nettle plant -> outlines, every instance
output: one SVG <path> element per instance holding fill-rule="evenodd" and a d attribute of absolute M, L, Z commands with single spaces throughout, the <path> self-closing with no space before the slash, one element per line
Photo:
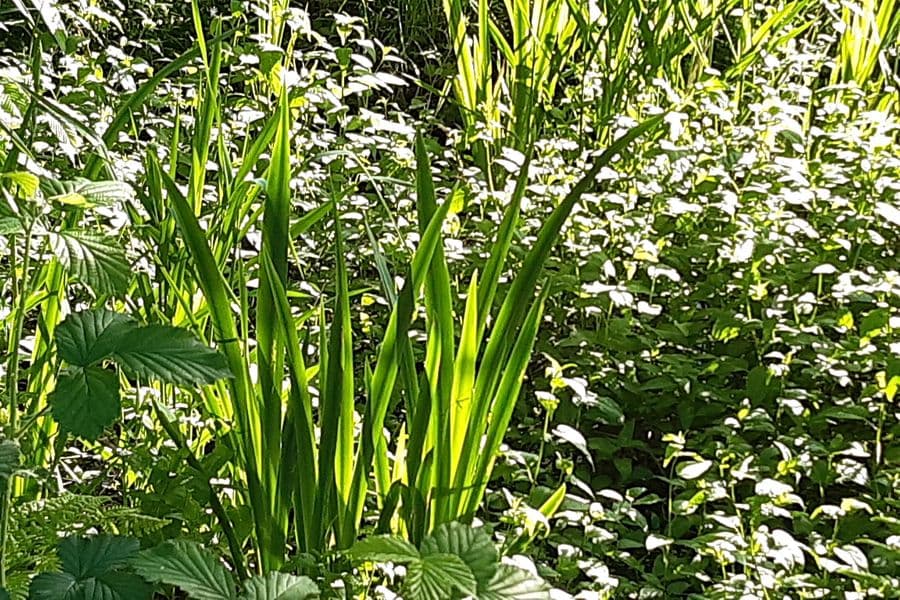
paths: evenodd
<path fill-rule="evenodd" d="M 4 203 L 0 207 L 0 241 L 10 260 L 4 293 L 10 295 L 10 309 L 4 316 L 7 350 L 4 368 L 3 495 L 0 505 L 0 586 L 6 586 L 10 546 L 21 542 L 10 536 L 17 530 L 13 523 L 17 504 L 34 498 L 42 483 L 33 475 L 44 470 L 69 433 L 91 442 L 120 417 L 120 372 L 139 380 L 191 386 L 206 384 L 230 375 L 222 357 L 185 330 L 163 325 L 140 325 L 129 316 L 103 309 L 79 311 L 58 322 L 68 299 L 60 290 L 66 281 L 78 282 L 88 294 L 101 300 L 126 293 L 132 273 L 122 245 L 109 234 L 93 213 L 133 199 L 132 187 L 118 181 L 59 180 L 22 171 L 0 173 Z M 29 353 L 25 349 L 25 322 L 31 318 L 37 321 L 36 335 L 27 337 Z M 20 367 L 25 359 L 29 362 L 27 369 Z M 53 426 L 54 420 L 61 427 L 58 433 Z"/>
<path fill-rule="evenodd" d="M 59 377 L 50 399 L 52 414 L 64 431 L 92 441 L 121 414 L 119 375 L 106 365 L 114 365 L 135 380 L 148 382 L 157 381 L 170 384 L 188 386 L 206 385 L 230 376 L 224 356 L 200 342 L 187 330 L 159 324 L 142 325 L 126 315 L 102 309 L 97 309 L 70 314 L 56 329 L 56 342 L 58 357 L 66 366 Z"/>
<path fill-rule="evenodd" d="M 69 537 L 61 541 L 58 548 L 60 570 L 38 574 L 29 585 L 29 598 L 36 600 L 82 599 L 87 600 L 148 600 L 154 596 L 154 584 L 163 584 L 177 588 L 195 600 L 306 600 L 320 597 L 318 588 L 310 578 L 277 572 L 251 578 L 238 589 L 233 576 L 217 556 L 197 543 L 182 541 L 169 541 L 149 550 L 141 551 L 138 539 L 119 536 L 100 535 L 92 537 Z"/>
<path fill-rule="evenodd" d="M 500 556 L 489 535 L 482 527 L 475 528 L 455 522 L 441 525 L 424 538 L 418 548 L 403 538 L 384 535 L 371 536 L 357 543 L 347 553 L 354 563 L 380 565 L 396 579 L 396 566 L 403 565 L 403 597 L 409 600 L 435 600 L 473 598 L 480 600 L 549 599 L 548 586 L 539 578 L 524 570 L 501 562 Z"/>
<path fill-rule="evenodd" d="M 900 221 L 900 157 L 896 152 L 897 121 L 890 113 L 869 111 L 866 101 L 813 102 L 826 47 L 797 42 L 798 55 L 776 55 L 751 71 L 759 83 L 739 106 L 713 84 L 668 119 L 669 134 L 655 146 L 644 146 L 627 172 L 611 164 L 611 193 L 587 197 L 582 215 L 576 213 L 561 264 L 579 257 L 578 272 L 568 269 L 571 299 L 548 309 L 562 325 L 542 348 L 584 379 L 589 393 L 561 403 L 554 414 L 584 432 L 585 441 L 606 468 L 593 469 L 576 455 L 569 495 L 549 540 L 560 556 L 548 558 L 572 588 L 598 589 L 607 594 L 667 595 L 693 593 L 708 597 L 830 597 L 836 590 L 859 597 L 892 597 L 897 580 L 896 459 L 898 364 L 898 288 L 896 231 Z M 592 396 L 611 398 L 624 412 L 624 426 L 615 427 Z M 647 452 L 664 458 L 655 466 L 639 459 Z M 773 79 L 783 83 L 777 88 L 760 84 Z"/>

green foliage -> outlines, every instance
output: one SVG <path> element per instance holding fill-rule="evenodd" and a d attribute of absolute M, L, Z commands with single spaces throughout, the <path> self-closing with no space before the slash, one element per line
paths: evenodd
<path fill-rule="evenodd" d="M 92 538 L 68 537 L 60 542 L 58 552 L 62 571 L 43 573 L 33 579 L 30 586 L 29 597 L 38 600 L 135 600 L 150 599 L 153 590 L 147 584 L 126 571 L 124 567 L 137 554 L 139 547 L 137 540 L 114 536 L 97 536 Z"/>
<path fill-rule="evenodd" d="M 539 579 L 522 570 L 500 563 L 500 557 L 489 536 L 482 528 L 474 528 L 455 521 L 438 526 L 423 542 L 418 550 L 403 539 L 385 535 L 367 537 L 355 544 L 347 553 L 354 562 L 392 563 L 405 565 L 407 570 L 404 585 L 404 596 L 411 599 L 432 600 L 469 597 L 494 600 L 521 598 L 536 600 L 549 598 L 548 587 Z"/>
<path fill-rule="evenodd" d="M 150 581 L 173 585 L 185 592 L 189 598 L 196 600 L 304 600 L 318 598 L 319 591 L 312 579 L 273 571 L 265 576 L 256 576 L 247 581 L 242 592 L 236 594 L 234 580 L 218 557 L 198 544 L 184 541 L 170 541 L 142 553 L 130 562 L 137 573 Z"/>
<path fill-rule="evenodd" d="M 221 354 L 201 343 L 186 330 L 160 325 L 141 326 L 127 316 L 105 310 L 75 312 L 60 324 L 56 332 L 59 357 L 70 365 L 60 376 L 50 401 L 54 418 L 67 431 L 87 439 L 95 439 L 120 415 L 119 382 L 118 374 L 101 366 L 104 361 L 113 360 L 130 376 L 146 380 L 160 380 L 171 384 L 190 385 L 209 384 L 231 375 Z"/>
<path fill-rule="evenodd" d="M 134 560 L 150 579 L 189 597 L 247 599 L 389 595 L 380 585 L 411 598 L 547 598 L 582 598 L 894 597 L 898 573 L 898 281 L 897 2 L 727 1 L 444 1 L 444 22 L 435 0 L 348 3 L 399 41 L 370 39 L 363 18 L 328 14 L 325 1 L 301 10 L 285 2 L 143 2 L 138 12 L 88 0 L 16 4 L 0 14 L 0 284 L 0 586 L 20 600 L 33 580 L 38 595 L 121 596 L 149 594 L 101 537 L 72 541 L 97 568 L 56 555 L 59 537 L 95 532 L 137 536 L 149 550 Z M 229 566 L 209 549 L 227 545 Z"/>
<path fill-rule="evenodd" d="M 157 531 L 165 525 L 166 521 L 146 516 L 134 509 L 117 506 L 105 497 L 77 495 L 69 493 L 39 501 L 16 505 L 9 524 L 11 547 L 11 553 L 7 555 L 8 589 L 14 599 L 25 598 L 29 583 L 29 576 L 41 572 L 53 572 L 60 568 L 60 558 L 57 552 L 61 535 L 82 535 L 91 527 L 101 531 L 131 536 L 145 536 Z"/>
<path fill-rule="evenodd" d="M 180 541 L 170 541 L 144 552 L 132 563 L 137 573 L 150 581 L 165 583 L 179 587 L 192 598 L 199 600 L 219 600 L 223 598 L 233 598 L 235 585 L 232 577 L 219 558 L 202 548 L 199 544 Z"/>

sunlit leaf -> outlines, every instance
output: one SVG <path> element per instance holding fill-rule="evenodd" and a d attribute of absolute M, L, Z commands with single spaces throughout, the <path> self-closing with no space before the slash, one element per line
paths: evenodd
<path fill-rule="evenodd" d="M 52 250 L 66 268 L 80 280 L 100 294 L 117 294 L 126 290 L 132 272 L 121 243 L 107 237 L 83 231 L 48 232 Z"/>
<path fill-rule="evenodd" d="M 198 385 L 209 384 L 231 375 L 223 355 L 203 344 L 187 330 L 164 325 L 148 325 L 129 330 L 123 334 L 115 350 L 115 359 L 120 366 L 134 376 L 150 380 L 159 380 L 170 383 L 185 385 Z"/>
<path fill-rule="evenodd" d="M 248 581 L 243 592 L 238 596 L 239 600 L 305 600 L 319 597 L 319 590 L 315 583 L 309 578 L 278 572 L 272 572 L 264 576 L 257 576 Z"/>
<path fill-rule="evenodd" d="M 235 598 L 235 588 L 232 576 L 222 563 L 213 553 L 194 542 L 177 540 L 164 542 L 160 545 L 140 553 L 131 563 L 135 571 L 149 581 L 173 585 L 185 591 L 192 600 L 227 600 Z"/>

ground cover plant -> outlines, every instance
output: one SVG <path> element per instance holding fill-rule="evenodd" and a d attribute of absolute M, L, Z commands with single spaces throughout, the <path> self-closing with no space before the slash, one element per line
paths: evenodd
<path fill-rule="evenodd" d="M 900 166 L 898 101 L 900 4 L 867 0 L 567 1 L 563 0 L 315 2 L 14 1 L 0 7 L 0 598 L 54 599 L 557 598 L 891 598 L 900 595 L 900 412 Z"/>

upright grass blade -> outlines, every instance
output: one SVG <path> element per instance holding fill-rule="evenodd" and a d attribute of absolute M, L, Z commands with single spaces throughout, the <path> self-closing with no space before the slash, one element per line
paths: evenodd
<path fill-rule="evenodd" d="M 354 392 L 352 331 L 350 321 L 349 294 L 340 219 L 337 202 L 333 197 L 331 202 L 334 224 L 336 269 L 335 274 L 336 291 L 333 321 L 330 326 L 326 360 L 322 360 L 325 377 L 320 396 L 320 436 L 319 475 L 316 516 L 323 526 L 335 522 L 342 547 L 351 543 L 355 540 L 356 523 L 355 514 L 350 511 L 353 482 L 354 440 Z"/>
<path fill-rule="evenodd" d="M 311 400 L 305 363 L 286 291 L 281 284 L 276 268 L 268 255 L 263 258 L 263 266 L 266 270 L 273 289 L 273 297 L 278 329 L 283 332 L 287 363 L 291 383 L 284 427 L 282 434 L 280 489 L 295 500 L 295 519 L 302 548 L 306 551 L 317 548 L 318 541 L 315 536 L 314 515 L 317 488 L 316 445 Z"/>
<path fill-rule="evenodd" d="M 430 396 L 432 401 L 430 433 L 434 436 L 428 441 L 438 449 L 441 456 L 450 446 L 450 419 L 453 383 L 454 329 L 452 306 L 453 302 L 448 268 L 441 243 L 435 248 L 425 281 L 425 298 L 427 337 L 426 360 L 426 373 L 430 387 Z M 424 232 L 437 209 L 430 162 L 423 138 L 419 136 L 416 141 L 416 169 L 417 205 L 420 231 Z M 445 489 L 449 487 L 452 470 L 451 462 L 447 460 L 437 460 L 435 466 L 435 475 L 439 481 L 437 487 Z M 437 501 L 435 508 L 436 517 L 442 521 L 445 506 L 441 500 L 432 499 Z"/>
<path fill-rule="evenodd" d="M 891 46 L 900 31 L 900 5 L 894 0 L 861 0 L 855 3 L 844 3 L 841 16 L 844 26 L 839 43 L 837 65 L 832 74 L 832 83 L 845 83 L 854 82 L 861 87 L 874 80 L 874 75 L 883 51 Z M 885 59 L 883 76 L 891 72 Z"/>
<path fill-rule="evenodd" d="M 216 339 L 224 352 L 233 376 L 230 381 L 231 403 L 230 408 L 237 420 L 235 447 L 240 465 L 243 469 L 247 483 L 247 494 L 253 508 L 253 500 L 263 498 L 263 490 L 260 476 L 262 469 L 260 462 L 264 457 L 260 440 L 261 436 L 259 415 L 245 353 L 242 348 L 237 324 L 231 311 L 232 294 L 222 273 L 218 268 L 206 238 L 192 207 L 169 176 L 161 170 L 154 155 L 148 154 L 146 164 L 156 180 L 161 181 L 167 192 L 169 201 L 183 239 L 188 249 L 198 283 L 204 295 L 211 319 Z M 269 525 L 254 509 L 254 518 L 258 530 Z"/>
<path fill-rule="evenodd" d="M 462 500 L 458 506 L 456 517 L 467 517 L 473 515 L 480 504 L 490 477 L 497 452 L 508 428 L 511 417 L 516 404 L 543 313 L 544 303 L 550 287 L 546 286 L 540 297 L 534 301 L 524 321 L 514 346 L 511 351 L 509 360 L 504 369 L 502 378 L 493 398 L 490 399 L 491 415 L 486 428 L 484 445 L 480 450 L 476 467 L 462 487 L 463 492 Z"/>
<path fill-rule="evenodd" d="M 361 436 L 357 449 L 351 497 L 351 513 L 356 523 L 361 518 L 368 474 L 372 467 L 375 453 L 383 438 L 384 421 L 389 407 L 401 361 L 403 345 L 407 343 L 407 337 L 413 314 L 414 300 L 423 286 L 434 254 L 442 240 L 441 229 L 450 205 L 449 197 L 434 213 L 422 236 L 394 308 L 391 313 L 382 343 L 378 352 L 374 370 L 371 377 Z M 380 493 L 389 493 L 387 488 Z"/>
<path fill-rule="evenodd" d="M 263 482 L 266 498 L 255 499 L 265 503 L 266 516 L 270 521 L 265 532 L 266 540 L 261 540 L 263 569 L 267 571 L 279 569 L 284 559 L 289 507 L 282 505 L 278 492 L 283 406 L 282 392 L 284 372 L 284 345 L 283 332 L 277 328 L 276 293 L 286 287 L 288 262 L 289 227 L 291 208 L 290 179 L 291 175 L 290 118 L 287 86 L 283 86 L 278 109 L 278 121 L 267 180 L 262 225 L 262 236 L 260 256 L 273 267 L 261 271 L 255 326 L 257 345 L 256 351 L 261 403 L 261 413 Z M 263 510 L 255 505 L 253 510 Z"/>
<path fill-rule="evenodd" d="M 446 483 L 448 487 L 455 478 L 459 467 L 458 457 L 462 455 L 466 432 L 469 426 L 474 400 L 472 396 L 476 371 L 476 360 L 479 348 L 479 330 L 478 325 L 479 317 L 477 271 L 472 277 L 467 297 L 458 351 L 454 362 L 453 383 L 449 421 L 451 442 L 449 448 L 449 478 Z"/>
<path fill-rule="evenodd" d="M 511 390 L 511 383 L 504 383 L 508 370 L 515 367 L 517 337 L 522 327 L 527 305 L 525 299 L 533 298 L 539 276 L 564 223 L 575 204 L 594 183 L 599 171 L 639 136 L 656 128 L 662 121 L 664 115 L 656 115 L 635 126 L 618 139 L 596 158 L 592 167 L 572 188 L 543 224 L 536 240 L 519 270 L 505 298 L 495 322 L 479 367 L 473 394 L 475 401 L 469 421 L 471 425 L 466 432 L 454 482 L 451 488 L 453 496 L 451 514 L 458 516 L 465 515 L 471 503 L 481 500 L 465 500 L 472 497 L 463 494 L 473 483 L 487 478 L 489 474 L 478 471 L 479 456 L 485 449 L 481 444 L 482 436 L 489 427 L 488 418 L 493 409 L 499 383 Z M 504 246 L 494 244 L 499 250 Z"/>

